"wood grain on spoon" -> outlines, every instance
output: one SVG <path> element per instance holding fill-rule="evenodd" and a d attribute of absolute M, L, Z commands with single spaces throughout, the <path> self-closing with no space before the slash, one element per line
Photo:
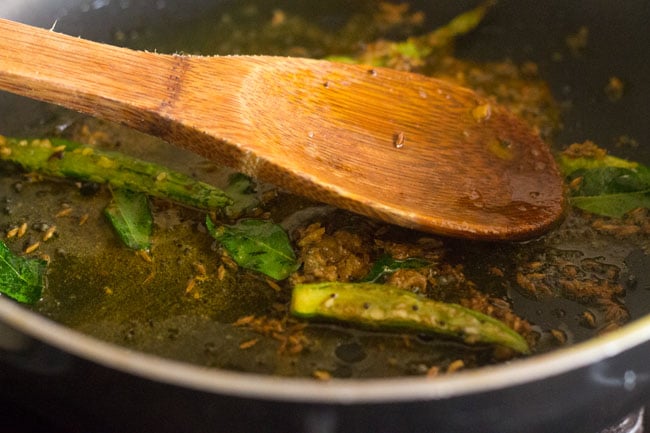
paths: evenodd
<path fill-rule="evenodd" d="M 91 42 L 0 19 L 0 89 L 49 102 L 122 123 L 163 138 L 179 146 L 302 195 L 403 226 L 446 235 L 480 239 L 523 239 L 538 235 L 549 229 L 562 215 L 564 204 L 562 180 L 547 145 L 522 121 L 468 89 L 420 75 L 379 68 L 306 59 L 258 56 L 200 57 L 139 52 Z"/>

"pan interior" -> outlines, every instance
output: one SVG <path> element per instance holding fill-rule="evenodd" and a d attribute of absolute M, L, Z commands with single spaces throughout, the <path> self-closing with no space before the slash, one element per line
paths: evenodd
<path fill-rule="evenodd" d="M 373 332 L 330 323 L 304 324 L 286 315 L 290 285 L 273 285 L 255 273 L 231 270 L 221 250 L 206 233 L 201 212 L 158 201 L 153 202 L 156 230 L 151 262 L 121 246 L 102 214 L 111 192 L 105 188 L 46 179 L 34 181 L 13 165 L 3 164 L 0 191 L 4 211 L 0 223 L 6 231 L 27 221 L 29 227 L 24 238 L 8 242 L 17 253 L 34 244 L 49 227 L 55 226 L 58 234 L 53 240 L 42 243 L 37 253 L 49 256 L 48 288 L 34 310 L 75 330 L 115 344 L 162 357 L 213 368 L 278 376 L 354 378 L 431 375 L 494 364 L 501 361 L 491 348 L 469 346 L 450 339 L 412 334 Z M 646 231 L 625 234 L 630 225 L 642 226 L 645 220 L 624 222 L 608 231 L 599 229 L 592 217 L 571 211 L 563 225 L 542 239 L 520 244 L 491 244 L 435 238 L 377 223 L 293 196 L 261 183 L 256 186 L 263 210 L 297 237 L 296 231 L 316 222 L 331 231 L 345 230 L 361 237 L 382 232 L 381 242 L 426 243 L 444 250 L 434 295 L 455 302 L 471 284 L 498 307 L 503 303 L 531 323 L 531 335 L 536 334 L 538 354 L 591 339 L 645 315 L 648 310 L 648 239 Z M 303 2 L 262 3 L 223 2 L 197 19 L 161 2 L 158 25 L 138 20 L 151 10 L 137 2 L 94 3 L 60 13 L 57 30 L 140 49 L 197 54 L 264 54 L 320 57 L 354 52 L 364 40 L 360 33 L 341 34 L 353 20 L 360 20 L 356 31 L 365 26 L 362 19 L 382 11 L 377 2 L 331 2 L 306 9 Z M 493 62 L 488 68 L 526 68 L 526 62 L 536 62 L 539 77 L 549 83 L 565 124 L 547 135 L 557 152 L 574 141 L 593 140 L 625 157 L 650 162 L 645 146 L 633 147 L 648 137 L 648 127 L 633 120 L 648 109 L 639 107 L 638 93 L 626 93 L 621 101 L 609 101 L 603 90 L 611 76 L 625 76 L 627 87 L 647 93 L 647 84 L 630 71 L 645 67 L 633 57 L 607 67 L 593 44 L 599 44 L 603 24 L 595 20 L 588 33 L 594 37 L 576 52 L 567 41 L 581 33 L 578 11 L 563 7 L 552 39 L 521 15 L 519 22 L 511 19 L 518 2 L 503 2 L 493 9 L 478 30 L 457 40 L 454 55 L 478 66 Z M 60 135 L 162 164 L 225 188 L 231 171 L 134 131 L 55 108 L 3 95 L 2 134 L 33 137 Z M 435 28 L 474 4 L 470 2 L 442 2 L 438 7 L 415 1 L 406 12 L 388 8 L 383 12 L 402 13 L 402 23 L 366 37 L 400 39 Z M 81 29 L 79 16 L 95 21 L 110 11 L 110 17 L 130 16 L 105 30 Z M 593 81 L 565 72 L 586 67 L 593 72 Z M 571 272 L 579 290 L 561 290 Z M 255 317 L 254 326 L 232 326 L 247 317 Z M 513 35 L 526 33 L 526 44 L 512 43 Z"/>

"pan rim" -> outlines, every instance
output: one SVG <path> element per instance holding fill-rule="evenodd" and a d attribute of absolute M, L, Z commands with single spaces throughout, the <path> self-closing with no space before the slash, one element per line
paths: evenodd
<path fill-rule="evenodd" d="M 348 404 L 389 403 L 445 399 L 487 392 L 550 378 L 606 360 L 647 341 L 650 327 L 650 315 L 644 316 L 619 329 L 563 349 L 503 364 L 459 372 L 452 375 L 429 379 L 422 377 L 381 378 L 373 379 L 337 379 L 322 381 L 309 378 L 291 378 L 239 372 L 203 367 L 140 352 L 103 341 L 66 327 L 23 307 L 11 300 L 0 298 L 0 321 L 26 335 L 58 349 L 102 366 L 153 381 L 215 394 L 257 399 L 307 403 Z"/>

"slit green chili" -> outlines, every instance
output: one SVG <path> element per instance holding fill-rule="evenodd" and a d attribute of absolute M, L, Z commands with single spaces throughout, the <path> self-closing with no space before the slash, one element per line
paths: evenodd
<path fill-rule="evenodd" d="M 61 177 L 104 184 L 108 183 L 116 189 L 126 189 L 177 202 L 184 205 L 205 210 L 215 210 L 231 205 L 232 201 L 222 190 L 160 165 L 127 156 L 118 152 L 103 151 L 87 146 L 61 139 L 19 139 L 0 136 L 0 159 L 10 161 L 19 165 L 26 169 L 48 176 Z"/>
<path fill-rule="evenodd" d="M 501 321 L 476 311 L 454 304 L 438 302 L 392 286 L 370 283 L 346 283 L 328 282 L 312 284 L 297 284 L 292 291 L 291 310 L 294 315 L 305 318 L 319 318 L 332 319 L 377 329 L 400 329 L 418 332 L 442 334 L 459 338 L 468 344 L 483 343 L 502 345 L 520 353 L 529 353 L 530 349 L 525 339 L 519 334 Z"/>

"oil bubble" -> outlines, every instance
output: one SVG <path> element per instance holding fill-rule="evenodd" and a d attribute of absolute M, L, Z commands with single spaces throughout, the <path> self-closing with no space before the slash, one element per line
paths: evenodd
<path fill-rule="evenodd" d="M 335 353 L 338 358 L 343 361 L 349 363 L 356 363 L 364 360 L 367 356 L 367 354 L 362 346 L 359 343 L 353 342 L 351 343 L 341 344 L 335 349 Z"/>

